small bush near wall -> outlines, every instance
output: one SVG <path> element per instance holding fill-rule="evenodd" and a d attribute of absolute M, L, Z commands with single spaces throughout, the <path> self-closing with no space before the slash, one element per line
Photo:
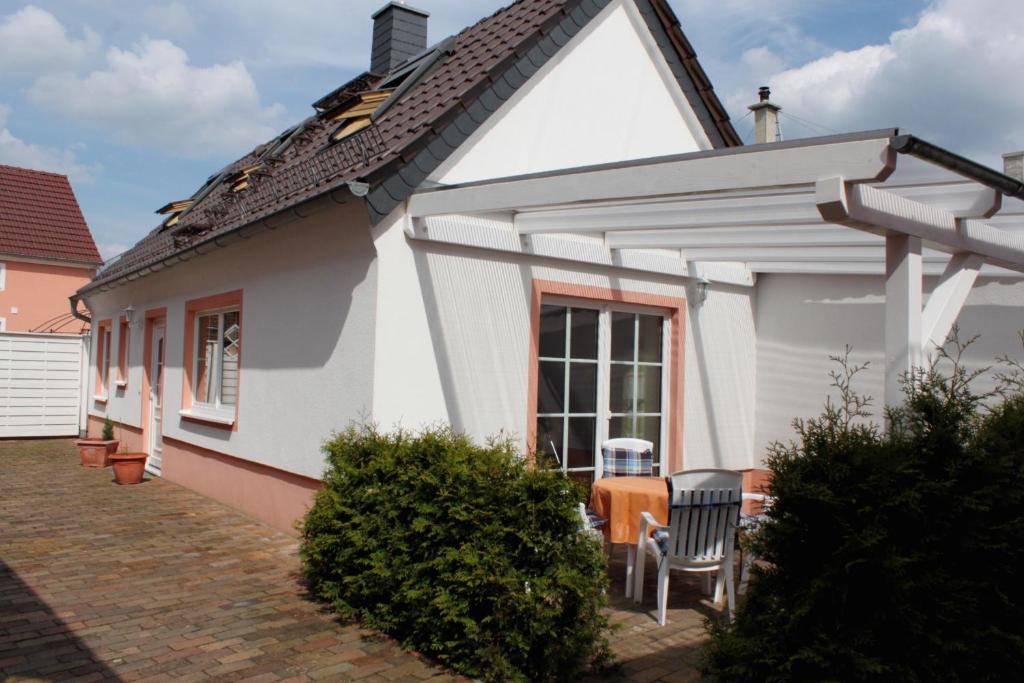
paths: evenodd
<path fill-rule="evenodd" d="M 352 427 L 325 445 L 329 463 L 324 486 L 305 520 L 302 544 L 303 567 L 311 590 L 342 615 L 358 619 L 463 674 L 490 680 L 562 681 L 607 658 L 605 604 L 606 564 L 599 545 L 578 532 L 580 492 L 559 473 L 529 469 L 506 442 L 481 447 L 449 429 L 433 429 L 417 435 L 401 432 L 383 434 L 371 428 Z"/>
<path fill-rule="evenodd" d="M 988 410 L 970 389 L 970 376 L 957 365 L 946 377 L 936 371 L 917 373 L 906 385 L 906 406 L 890 415 L 890 433 L 860 420 L 866 406 L 849 386 L 856 367 L 834 375 L 845 400 L 816 419 L 797 423 L 798 442 L 776 448 L 769 460 L 775 504 L 752 545 L 768 564 L 759 571 L 733 625 L 711 625 L 713 638 L 706 652 L 707 673 L 717 681 L 988 681 L 1019 677 L 1024 663 L 1024 585 L 1019 572 L 1024 562 L 1024 396 L 1008 382 L 1008 392 Z"/>

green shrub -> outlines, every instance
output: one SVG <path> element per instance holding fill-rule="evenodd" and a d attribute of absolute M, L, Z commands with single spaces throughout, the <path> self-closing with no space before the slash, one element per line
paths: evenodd
<path fill-rule="evenodd" d="M 797 423 L 798 442 L 776 446 L 769 459 L 775 503 L 752 546 L 768 564 L 758 571 L 734 624 L 711 624 L 712 639 L 705 653 L 707 672 L 718 681 L 998 681 L 1024 666 L 1024 585 L 1016 574 L 1024 559 L 1024 396 L 1012 394 L 988 413 L 970 389 L 970 377 L 957 363 L 948 377 L 934 370 L 916 373 L 905 383 L 905 407 L 891 413 L 888 433 L 854 418 L 863 416 L 866 402 L 850 390 L 849 382 L 859 367 L 834 375 L 845 400 L 840 406 L 829 405 L 821 418 Z"/>
<path fill-rule="evenodd" d="M 417 435 L 404 432 L 383 434 L 370 427 L 350 428 L 325 445 L 329 465 L 323 486 L 305 520 L 301 548 L 305 575 L 312 592 L 344 616 L 356 618 L 463 674 L 493 680 L 564 680 L 607 658 L 605 603 L 606 565 L 599 545 L 578 532 L 580 491 L 560 473 L 527 468 L 509 443 L 493 443 L 483 448 L 449 429 L 432 429 Z"/>
<path fill-rule="evenodd" d="M 105 417 L 103 423 L 101 436 L 102 440 L 109 441 L 114 440 L 114 427 L 113 423 L 109 417 Z"/>

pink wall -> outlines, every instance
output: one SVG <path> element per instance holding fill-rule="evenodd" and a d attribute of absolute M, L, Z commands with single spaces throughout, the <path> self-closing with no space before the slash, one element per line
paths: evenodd
<path fill-rule="evenodd" d="M 290 534 L 298 534 L 295 523 L 302 518 L 312 504 L 315 493 L 322 487 L 319 481 L 205 449 L 174 439 L 163 437 L 162 477 L 224 503 Z"/>
<path fill-rule="evenodd" d="M 27 331 L 35 329 L 50 319 L 70 312 L 68 297 L 92 278 L 93 269 L 88 268 L 26 262 L 13 260 L 0 255 L 0 262 L 6 264 L 5 285 L 0 294 L 0 317 L 6 318 L 6 331 Z M 60 331 L 75 332 L 81 330 L 81 321 L 74 320 Z M 18 313 L 12 313 L 12 307 L 17 307 Z"/>
<path fill-rule="evenodd" d="M 133 426 L 120 424 L 114 421 L 114 438 L 119 441 L 119 451 L 126 450 L 130 452 L 143 452 L 147 450 L 143 445 L 143 436 L 141 430 Z M 94 415 L 89 415 L 87 423 L 86 436 L 91 439 L 97 439 L 101 437 L 104 419 Z"/>

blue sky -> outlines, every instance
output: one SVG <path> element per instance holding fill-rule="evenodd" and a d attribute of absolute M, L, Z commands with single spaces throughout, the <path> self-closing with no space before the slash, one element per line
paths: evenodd
<path fill-rule="evenodd" d="M 126 3 L 121 0 L 0 0 L 0 162 L 68 173 L 102 252 L 108 257 L 134 242 L 158 222 L 152 211 L 168 201 L 188 197 L 208 175 L 283 128 L 309 114 L 311 102 L 365 68 L 369 56 L 370 16 L 384 0 L 160 0 Z M 742 136 L 752 128 L 746 109 L 761 84 L 772 85 L 773 99 L 783 106 L 783 132 L 786 138 L 895 125 L 998 168 L 1000 153 L 1024 147 L 1024 14 L 1015 0 L 670 0 Z M 437 41 L 503 5 L 501 1 L 418 0 L 415 4 L 431 12 L 430 40 Z"/>

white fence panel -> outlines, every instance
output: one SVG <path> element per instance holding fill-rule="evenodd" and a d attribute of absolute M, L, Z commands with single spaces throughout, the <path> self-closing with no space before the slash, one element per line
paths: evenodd
<path fill-rule="evenodd" d="M 0 437 L 78 436 L 82 420 L 82 399 L 88 364 L 88 338 L 76 335 L 0 332 Z"/>

